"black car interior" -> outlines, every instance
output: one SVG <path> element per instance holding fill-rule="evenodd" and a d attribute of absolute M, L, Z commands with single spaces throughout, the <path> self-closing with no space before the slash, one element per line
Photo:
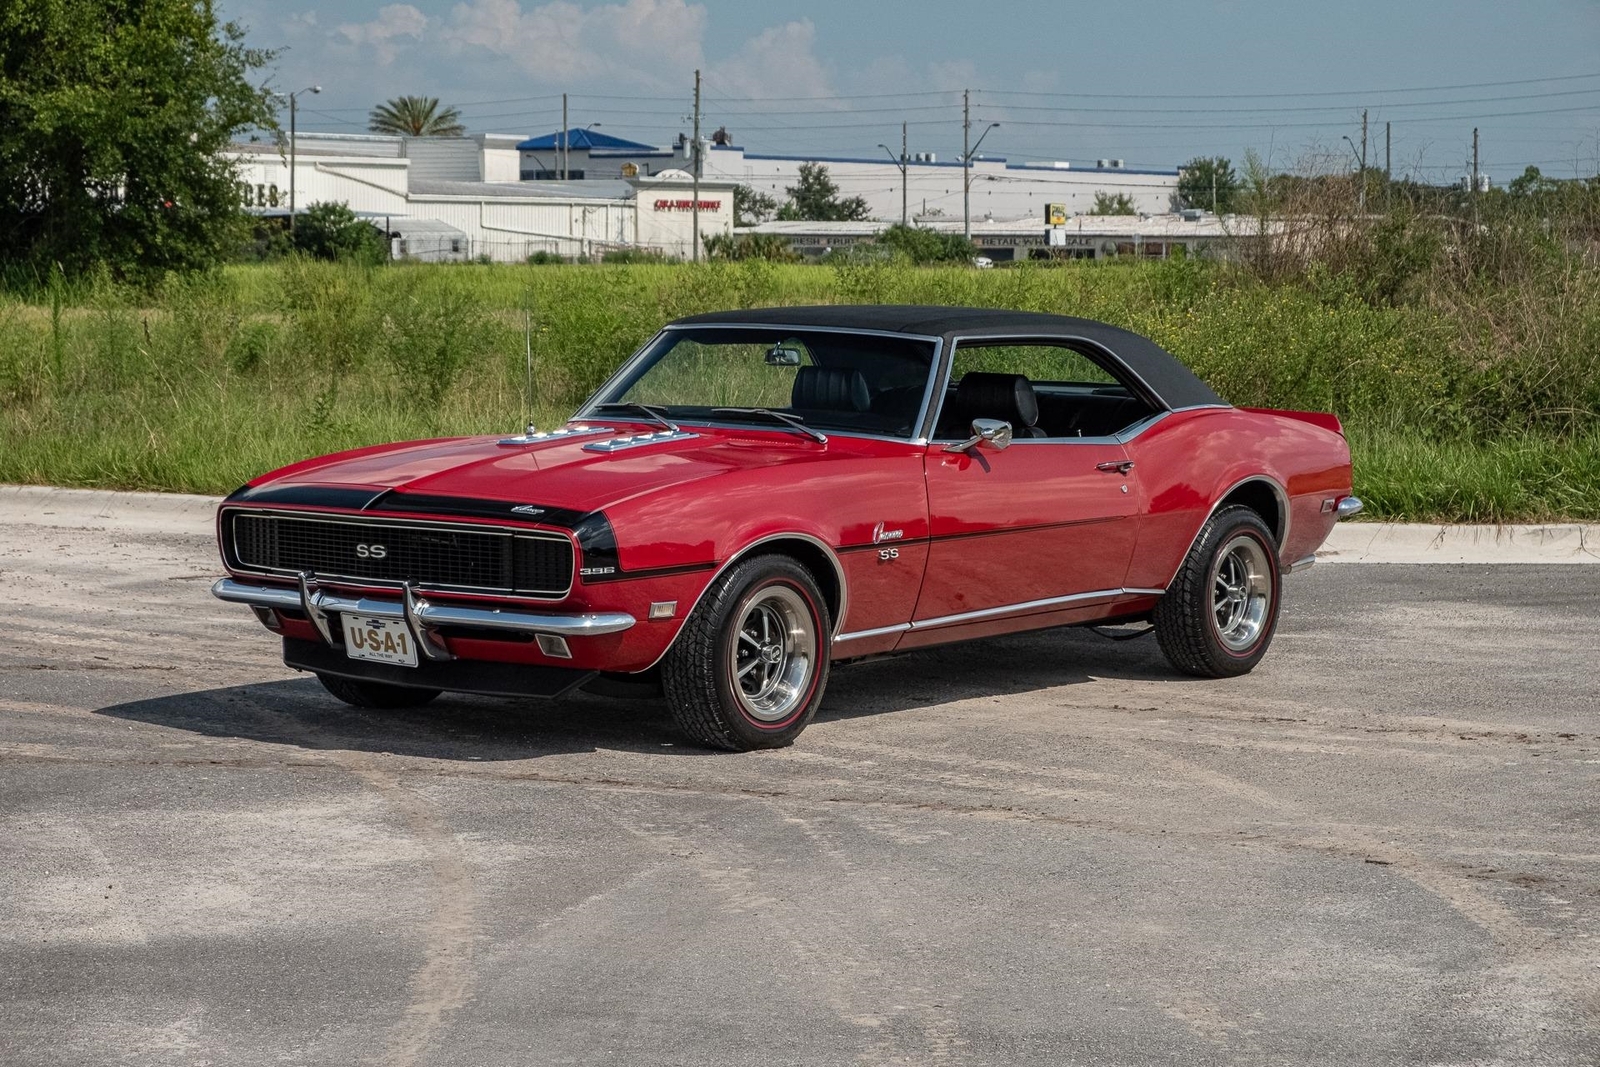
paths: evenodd
<path fill-rule="evenodd" d="M 969 370 L 947 389 L 935 436 L 942 441 L 967 438 L 973 420 L 980 418 L 1000 419 L 1011 424 L 1014 439 L 1111 437 L 1155 413 L 1160 408 L 1119 383 L 1069 382 L 1033 382 L 1023 374 Z M 811 365 L 798 368 L 791 393 L 791 410 L 802 418 L 826 412 L 837 423 L 840 416 L 869 416 L 876 422 L 893 424 L 896 432 L 908 433 L 921 405 L 923 386 L 895 386 L 874 390 L 860 370 L 853 367 Z"/>
<path fill-rule="evenodd" d="M 642 397 L 680 417 L 714 414 L 732 418 L 730 406 L 680 402 L 673 395 L 687 378 L 691 394 L 713 369 L 717 349 L 749 353 L 753 347 L 773 373 L 793 374 L 786 388 L 789 411 L 817 427 L 909 438 L 916 433 L 932 351 L 924 340 L 833 332 L 752 330 L 678 334 L 668 355 L 685 345 L 685 365 L 677 369 L 678 380 L 665 373 L 664 396 L 649 391 Z M 1098 438 L 1116 435 L 1163 409 L 1146 391 L 1101 351 L 1066 340 L 1007 340 L 962 342 L 954 354 L 952 378 L 939 402 L 934 439 L 947 442 L 968 439 L 974 419 L 996 419 L 1011 423 L 1014 440 Z M 749 379 L 736 376 L 734 389 L 746 387 Z M 783 403 L 769 394 L 765 404 Z M 634 400 L 630 382 L 625 395 Z"/>

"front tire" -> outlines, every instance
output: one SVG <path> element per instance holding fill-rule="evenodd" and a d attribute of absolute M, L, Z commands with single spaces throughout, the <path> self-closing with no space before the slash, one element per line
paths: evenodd
<path fill-rule="evenodd" d="M 1222 508 L 1208 520 L 1152 616 L 1157 639 L 1165 656 L 1176 669 L 1194 676 L 1216 678 L 1248 674 L 1264 655 L 1274 635 L 1279 612 L 1281 575 L 1275 538 L 1259 514 L 1252 509 L 1238 505 Z"/>
<path fill-rule="evenodd" d="M 662 663 L 662 682 L 678 728 L 695 741 L 710 747 L 734 751 L 787 746 L 806 728 L 820 705 L 828 674 L 830 654 L 830 619 L 826 603 L 811 573 L 788 556 L 766 555 L 739 562 L 716 580 L 689 618 Z"/>
<path fill-rule="evenodd" d="M 423 706 L 441 695 L 441 690 L 397 685 L 342 677 L 318 672 L 317 679 L 329 693 L 345 703 L 356 707 L 388 710 Z"/>

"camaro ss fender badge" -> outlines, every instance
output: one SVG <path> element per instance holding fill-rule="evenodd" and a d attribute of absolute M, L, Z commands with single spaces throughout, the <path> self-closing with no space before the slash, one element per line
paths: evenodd
<path fill-rule="evenodd" d="M 529 505 L 514 506 L 510 509 L 513 514 L 517 514 L 531 516 L 536 516 L 544 513 L 545 508 Z"/>
<path fill-rule="evenodd" d="M 380 544 L 357 544 L 355 548 L 356 555 L 361 558 L 384 559 L 387 555 L 387 550 L 385 546 Z"/>
<path fill-rule="evenodd" d="M 904 535 L 903 529 L 886 529 L 884 521 L 879 521 L 873 529 L 872 540 L 874 544 L 901 539 Z"/>
<path fill-rule="evenodd" d="M 878 558 L 882 561 L 891 561 L 899 558 L 899 552 L 898 548 L 885 548 L 878 551 Z"/>

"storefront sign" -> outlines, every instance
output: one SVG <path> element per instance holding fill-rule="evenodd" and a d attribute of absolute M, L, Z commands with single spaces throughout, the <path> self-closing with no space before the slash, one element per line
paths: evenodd
<path fill-rule="evenodd" d="M 695 206 L 695 201 L 691 199 L 657 199 L 654 203 L 654 208 L 659 211 L 692 211 Z M 699 200 L 699 209 L 703 211 L 718 211 L 721 206 L 721 200 Z"/>

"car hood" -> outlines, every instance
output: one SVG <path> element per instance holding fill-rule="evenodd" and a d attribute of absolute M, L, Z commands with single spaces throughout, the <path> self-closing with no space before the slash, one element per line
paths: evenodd
<path fill-rule="evenodd" d="M 857 456 L 868 442 L 837 436 L 824 445 L 782 430 L 688 427 L 693 437 L 626 447 L 609 452 L 586 450 L 584 446 L 652 429 L 623 427 L 606 433 L 545 439 L 526 444 L 502 444 L 499 437 L 454 438 L 383 446 L 315 458 L 277 470 L 249 484 L 257 494 L 268 489 L 278 499 L 292 497 L 294 488 L 306 489 L 308 500 L 321 489 L 370 490 L 374 498 L 383 493 L 385 509 L 402 509 L 405 494 L 493 501 L 589 513 L 653 491 L 738 470 Z"/>

